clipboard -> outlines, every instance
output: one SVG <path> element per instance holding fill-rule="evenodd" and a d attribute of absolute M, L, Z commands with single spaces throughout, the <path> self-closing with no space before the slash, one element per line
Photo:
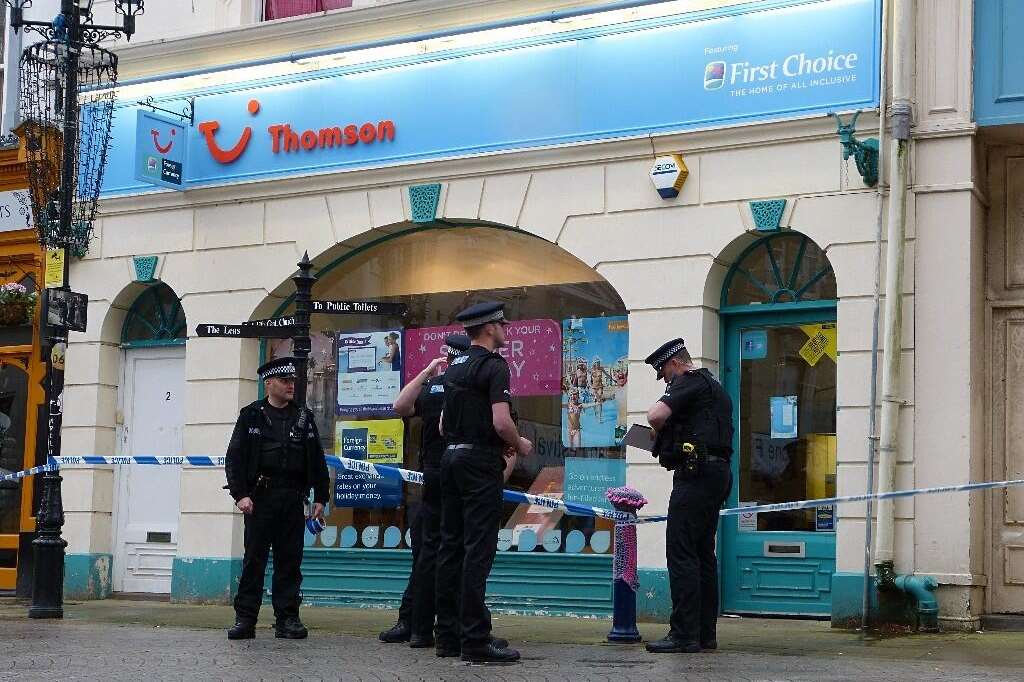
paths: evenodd
<path fill-rule="evenodd" d="M 654 431 L 651 427 L 637 424 L 632 424 L 629 429 L 623 440 L 624 445 L 635 447 L 649 452 L 653 452 L 656 435 Z"/>

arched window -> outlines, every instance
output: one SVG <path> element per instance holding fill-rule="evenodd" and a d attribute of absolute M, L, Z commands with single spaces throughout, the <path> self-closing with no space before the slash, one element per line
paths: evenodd
<path fill-rule="evenodd" d="M 126 317 L 122 333 L 122 346 L 127 347 L 134 347 L 180 345 L 185 343 L 187 333 L 185 315 L 178 298 L 173 290 L 164 283 L 158 283 L 149 287 L 139 295 L 133 303 Z"/>
<path fill-rule="evenodd" d="M 835 300 L 837 296 L 835 276 L 826 254 L 809 237 L 793 232 L 785 232 L 769 236 L 754 243 L 739 257 L 727 276 L 723 289 L 722 308 L 757 304 L 772 304 Z"/>

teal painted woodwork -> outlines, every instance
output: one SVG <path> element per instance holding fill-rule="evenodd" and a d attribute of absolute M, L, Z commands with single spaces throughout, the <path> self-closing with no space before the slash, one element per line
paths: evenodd
<path fill-rule="evenodd" d="M 775 232 L 779 231 L 781 222 L 787 201 L 784 199 L 771 200 L 751 201 L 749 204 L 755 227 L 758 232 Z"/>
<path fill-rule="evenodd" d="M 135 281 L 141 283 L 149 283 L 154 281 L 156 268 L 158 261 L 158 256 L 137 256 L 133 258 L 133 263 L 136 275 Z"/>
<path fill-rule="evenodd" d="M 64 577 L 64 595 L 67 600 L 79 600 L 104 599 L 110 597 L 112 590 L 112 555 L 105 553 L 86 553 L 80 554 L 70 553 L 65 556 Z"/>
<path fill-rule="evenodd" d="M 982 126 L 1024 123 L 1024 71 L 1021 67 L 1024 62 L 1024 41 L 1020 40 L 1024 19 L 1024 3 L 1019 0 L 974 0 L 974 108 L 976 122 Z"/>
<path fill-rule="evenodd" d="M 416 185 L 408 188 L 411 218 L 414 223 L 429 223 L 435 220 L 441 191 L 441 185 L 437 183 L 432 184 Z"/>
<path fill-rule="evenodd" d="M 801 309 L 798 304 L 809 303 L 820 308 L 825 301 L 833 307 L 837 298 L 834 272 L 826 255 L 811 239 L 797 232 L 778 232 L 756 241 L 741 253 L 725 278 L 721 301 L 721 313 L 728 314 L 743 306 L 756 306 L 758 312 L 764 312 L 769 303 L 774 311 L 776 305 L 789 304 L 791 309 Z"/>
<path fill-rule="evenodd" d="M 174 557 L 172 568 L 171 601 L 175 603 L 210 604 L 230 604 L 236 592 L 241 571 L 241 558 L 187 557 Z"/>
<path fill-rule="evenodd" d="M 122 329 L 122 346 L 126 348 L 181 345 L 185 343 L 187 334 L 185 314 L 178 298 L 172 289 L 164 283 L 156 283 L 143 290 L 130 307 Z"/>
<path fill-rule="evenodd" d="M 667 568 L 638 568 L 639 589 L 637 591 L 637 614 L 638 620 L 652 622 L 662 622 L 667 623 L 671 614 L 672 603 Z"/>
<path fill-rule="evenodd" d="M 608 555 L 571 555 L 536 552 L 526 553 L 506 552 L 497 554 L 487 589 L 488 604 L 493 611 L 503 613 L 609 617 L 611 613 L 612 556 Z M 313 604 L 367 608 L 397 608 L 408 580 L 412 553 L 408 550 L 323 549 L 307 548 L 303 554 L 303 601 Z"/>

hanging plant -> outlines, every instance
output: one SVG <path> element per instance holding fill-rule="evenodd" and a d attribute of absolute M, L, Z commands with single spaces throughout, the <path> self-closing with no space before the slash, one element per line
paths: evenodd
<path fill-rule="evenodd" d="M 18 283 L 7 283 L 0 286 L 0 326 L 15 326 L 29 323 L 32 319 L 38 296 L 36 292 L 29 292 L 26 287 Z"/>

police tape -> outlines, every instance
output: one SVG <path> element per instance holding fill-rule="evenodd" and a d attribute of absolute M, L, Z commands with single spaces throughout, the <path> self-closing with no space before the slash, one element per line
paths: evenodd
<path fill-rule="evenodd" d="M 806 509 L 871 500 L 893 499 L 921 495 L 1005 488 L 1024 485 L 1024 479 L 971 483 L 892 491 L 728 508 L 720 509 L 719 516 L 777 512 Z M 226 457 L 196 456 L 111 456 L 85 455 L 50 458 L 48 464 L 17 472 L 0 475 L 0 482 L 16 480 L 66 466 L 83 465 L 187 465 L 203 467 L 223 467 Z M 604 518 L 622 524 L 642 524 L 664 522 L 669 518 L 665 515 L 636 517 L 632 513 L 596 507 L 507 489 L 502 492 L 506 502 L 530 504 L 575 515 Z M 325 458 L 328 466 L 373 476 L 399 479 L 414 484 L 423 484 L 423 473 L 389 465 L 377 464 L 332 455 Z"/>

